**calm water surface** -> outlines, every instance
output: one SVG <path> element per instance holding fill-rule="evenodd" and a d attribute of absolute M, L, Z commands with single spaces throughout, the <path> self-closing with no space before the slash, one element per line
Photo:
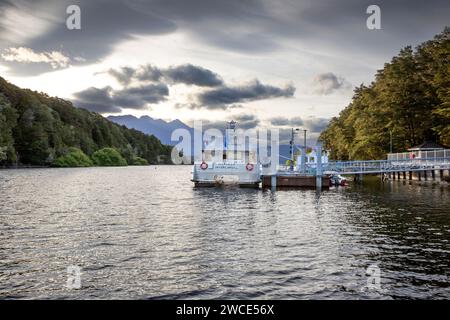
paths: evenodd
<path fill-rule="evenodd" d="M 410 184 L 397 181 L 381 184 L 378 179 L 363 185 L 325 191 L 319 195 L 313 190 L 267 191 L 229 188 L 195 189 L 190 181 L 190 166 L 161 166 L 152 167 L 6 170 L 0 171 L 0 298 L 46 298 L 73 299 L 148 298 L 295 299 L 345 299 L 450 298 L 450 190 L 449 186 Z M 76 265 L 82 268 L 82 289 L 76 290 L 66 288 L 67 266 Z M 366 267 L 376 264 L 381 270 L 381 290 L 367 289 Z"/>

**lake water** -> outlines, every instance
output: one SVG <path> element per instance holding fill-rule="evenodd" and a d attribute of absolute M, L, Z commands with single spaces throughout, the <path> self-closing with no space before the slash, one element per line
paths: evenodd
<path fill-rule="evenodd" d="M 279 191 L 226 188 L 195 189 L 190 181 L 190 166 L 152 166 L 148 167 L 0 170 L 0 298 L 108 299 L 113 298 L 240 299 L 347 299 L 450 298 L 450 190 L 448 186 L 393 181 L 382 184 L 378 179 L 359 185 L 325 191 L 319 194 L 312 190 L 287 190 Z M 71 289 L 67 287 L 69 266 L 81 267 L 81 289 Z"/>

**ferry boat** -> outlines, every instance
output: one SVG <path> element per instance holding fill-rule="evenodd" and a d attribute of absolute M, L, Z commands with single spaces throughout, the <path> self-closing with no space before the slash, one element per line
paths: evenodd
<path fill-rule="evenodd" d="M 261 180 L 261 169 L 257 157 L 257 153 L 256 146 L 246 146 L 245 142 L 238 138 L 238 133 L 236 129 L 237 122 L 231 120 L 227 125 L 223 141 L 213 140 L 205 143 L 202 153 L 202 160 L 194 162 L 193 172 L 193 176 L 192 180 L 197 187 L 202 187 L 226 185 L 237 185 L 243 187 L 258 187 Z M 217 143 L 223 144 L 216 147 Z M 215 152 L 218 150 L 222 150 L 222 152 Z"/>

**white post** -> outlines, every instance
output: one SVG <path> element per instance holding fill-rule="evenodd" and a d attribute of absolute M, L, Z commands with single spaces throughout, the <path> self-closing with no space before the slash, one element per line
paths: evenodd
<path fill-rule="evenodd" d="M 271 189 L 274 190 L 276 189 L 277 185 L 276 180 L 277 182 L 277 177 L 276 173 L 274 174 L 272 174 L 271 177 Z"/>
<path fill-rule="evenodd" d="M 279 160 L 279 132 L 274 130 L 271 130 L 271 181 L 271 190 L 276 190 L 277 184 L 277 167 Z"/>
<path fill-rule="evenodd" d="M 303 146 L 301 148 L 301 164 L 300 169 L 302 174 L 303 172 L 303 175 L 306 171 L 306 148 L 307 147 Z"/>
<path fill-rule="evenodd" d="M 322 189 L 322 146 L 320 142 L 318 142 L 316 146 L 316 157 L 317 161 L 316 170 L 316 188 L 320 190 Z"/>

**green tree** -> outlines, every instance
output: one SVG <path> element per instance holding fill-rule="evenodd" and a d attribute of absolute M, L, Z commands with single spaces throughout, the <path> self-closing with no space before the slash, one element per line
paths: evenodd
<path fill-rule="evenodd" d="M 147 160 L 140 157 L 135 156 L 132 160 L 131 163 L 133 165 L 148 165 L 148 161 Z"/>
<path fill-rule="evenodd" d="M 380 70 L 376 74 L 375 81 L 368 86 L 361 86 L 355 89 L 355 93 L 349 105 L 336 118 L 332 119 L 329 125 L 322 133 L 320 137 L 326 148 L 330 150 L 332 159 L 383 159 L 389 151 L 391 134 L 394 152 L 404 151 L 408 148 L 427 140 L 437 141 L 445 145 L 450 145 L 450 29 L 446 27 L 443 32 L 433 39 L 422 44 L 414 50 L 410 47 L 405 48 Z"/>
<path fill-rule="evenodd" d="M 11 107 L 9 101 L 0 93 L 0 163 L 10 162 L 11 163 L 15 163 L 17 159 L 16 158 L 16 154 L 14 146 L 14 140 L 12 132 L 17 123 L 17 115 L 15 109 Z"/>
<path fill-rule="evenodd" d="M 58 157 L 53 164 L 54 166 L 59 167 L 88 167 L 93 166 L 93 161 L 81 150 L 80 149 L 71 147 L 70 149 L 69 147 L 67 154 L 63 156 Z"/>
<path fill-rule="evenodd" d="M 125 160 L 117 150 L 113 148 L 104 148 L 102 149 L 97 151 L 93 153 L 92 158 L 96 166 L 126 166 L 127 164 L 126 160 Z"/>

